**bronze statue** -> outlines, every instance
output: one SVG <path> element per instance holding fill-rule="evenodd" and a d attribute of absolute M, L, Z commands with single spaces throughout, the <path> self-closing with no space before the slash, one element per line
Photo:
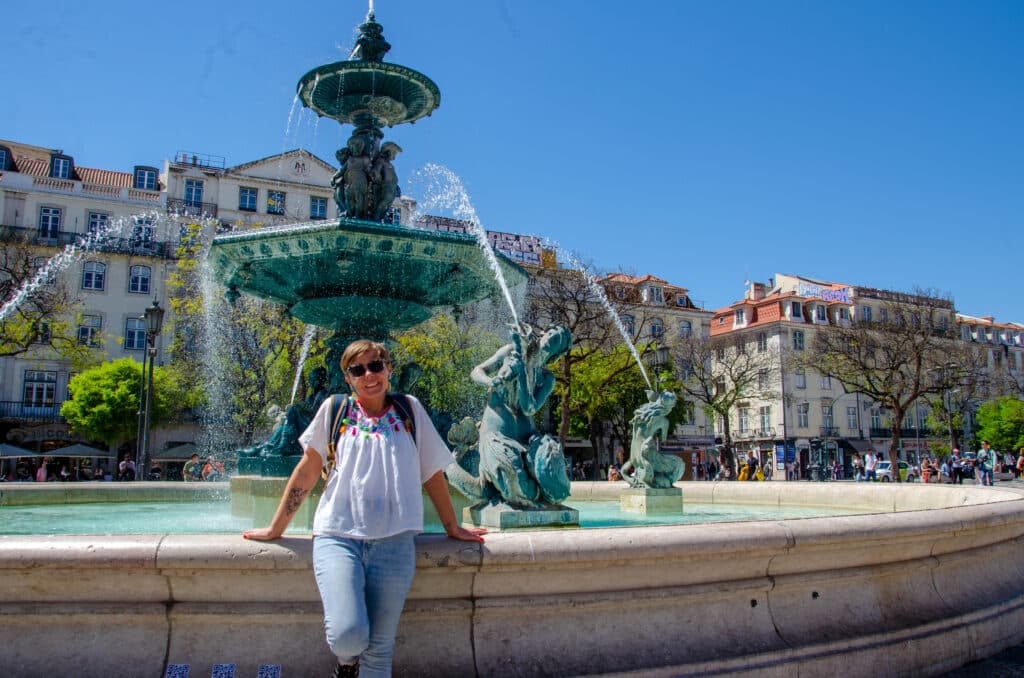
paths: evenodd
<path fill-rule="evenodd" d="M 396 198 L 401 195 L 397 174 L 392 163 L 398 153 L 402 151 L 401 147 L 390 141 L 382 144 L 379 153 L 373 163 L 371 176 L 374 184 L 374 204 L 373 221 L 381 221 Z"/>
<path fill-rule="evenodd" d="M 631 421 L 632 435 L 629 460 L 623 465 L 621 471 L 625 476 L 629 470 L 633 471 L 630 483 L 631 487 L 671 488 L 675 482 L 681 478 L 685 470 L 685 462 L 673 455 L 661 454 L 657 448 L 657 439 L 666 437 L 669 431 L 668 414 L 676 404 L 677 397 L 674 393 L 667 391 L 659 393 L 650 389 L 647 393 L 649 402 L 643 405 L 636 410 Z"/>
<path fill-rule="evenodd" d="M 330 394 L 327 389 L 328 373 L 324 367 L 318 367 L 311 370 L 307 378 L 308 396 L 302 401 L 290 405 L 285 412 L 283 418 L 277 417 L 277 424 L 271 435 L 265 442 L 250 448 L 239 450 L 238 455 L 242 457 L 301 456 L 303 452 L 297 438 L 309 424 L 322 402 Z"/>

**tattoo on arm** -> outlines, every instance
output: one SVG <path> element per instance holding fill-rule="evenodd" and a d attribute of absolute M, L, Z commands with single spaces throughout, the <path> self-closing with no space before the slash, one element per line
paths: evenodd
<path fill-rule="evenodd" d="M 286 498 L 285 505 L 285 513 L 290 516 L 298 510 L 305 497 L 309 492 L 309 490 L 296 487 L 291 489 Z"/>

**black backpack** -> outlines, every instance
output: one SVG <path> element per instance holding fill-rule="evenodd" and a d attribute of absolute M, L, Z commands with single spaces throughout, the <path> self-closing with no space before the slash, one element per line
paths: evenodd
<path fill-rule="evenodd" d="M 331 396 L 331 428 L 332 434 L 328 442 L 327 463 L 322 470 L 321 475 L 326 480 L 335 465 L 336 444 L 345 427 L 344 421 L 352 404 L 352 397 L 348 395 L 340 395 L 336 394 Z M 416 443 L 415 416 L 408 396 L 400 393 L 388 393 L 385 400 L 394 408 L 399 418 Z"/>

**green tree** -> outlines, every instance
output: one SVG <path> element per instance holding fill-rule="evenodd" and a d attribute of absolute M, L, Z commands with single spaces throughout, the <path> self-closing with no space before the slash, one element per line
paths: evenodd
<path fill-rule="evenodd" d="M 457 321 L 449 315 L 437 315 L 415 327 L 395 334 L 397 346 L 392 355 L 396 369 L 413 362 L 422 367 L 422 374 L 412 389 L 414 394 L 435 411 L 447 413 L 457 420 L 465 416 L 478 417 L 483 410 L 487 394 L 483 389 L 472 382 L 469 375 L 472 369 L 492 355 L 503 343 L 497 335 L 477 325 Z"/>
<path fill-rule="evenodd" d="M 75 375 L 68 386 L 72 397 L 61 405 L 61 414 L 74 432 L 90 440 L 102 441 L 112 448 L 136 438 L 137 432 L 142 366 L 130 357 L 103 364 Z M 154 369 L 151 423 L 157 426 L 192 401 L 191 396 L 182 393 L 178 380 L 168 368 L 158 367 Z"/>
<path fill-rule="evenodd" d="M 987 440 L 996 450 L 1018 450 L 1024 446 L 1024 401 L 1012 396 L 1008 396 L 984 403 L 979 407 L 977 415 L 978 429 L 977 436 L 979 440 Z"/>

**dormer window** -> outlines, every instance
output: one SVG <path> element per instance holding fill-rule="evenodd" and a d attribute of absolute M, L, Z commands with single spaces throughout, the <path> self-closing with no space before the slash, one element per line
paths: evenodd
<path fill-rule="evenodd" d="M 815 321 L 825 322 L 827 319 L 826 306 L 818 304 L 814 306 L 815 314 Z"/>
<path fill-rule="evenodd" d="M 650 286 L 648 289 L 648 301 L 652 303 L 663 303 L 663 295 L 662 288 L 654 286 Z"/>
<path fill-rule="evenodd" d="M 802 319 L 802 306 L 800 302 L 794 301 L 791 304 L 791 317 L 794 319 Z"/>
<path fill-rule="evenodd" d="M 58 156 L 54 155 L 51 160 L 51 177 L 59 179 L 70 179 L 72 174 L 72 159 L 67 156 Z"/>
<path fill-rule="evenodd" d="M 686 307 L 688 305 L 687 303 L 687 299 L 685 295 L 679 295 L 677 298 L 677 305 L 682 307 Z"/>
<path fill-rule="evenodd" d="M 621 300 L 625 300 L 625 292 L 622 286 L 615 286 L 614 291 L 617 299 Z"/>
<path fill-rule="evenodd" d="M 136 166 L 134 170 L 134 176 L 133 187 L 136 189 L 153 191 L 158 190 L 157 184 L 158 174 L 157 170 L 152 167 L 140 166 Z"/>
<path fill-rule="evenodd" d="M 10 169 L 11 159 L 11 154 L 9 149 L 4 146 L 0 146 L 0 171 L 5 171 Z"/>
<path fill-rule="evenodd" d="M 741 309 L 734 310 L 734 325 L 740 325 L 745 324 L 746 320 L 745 315 L 745 309 Z"/>

